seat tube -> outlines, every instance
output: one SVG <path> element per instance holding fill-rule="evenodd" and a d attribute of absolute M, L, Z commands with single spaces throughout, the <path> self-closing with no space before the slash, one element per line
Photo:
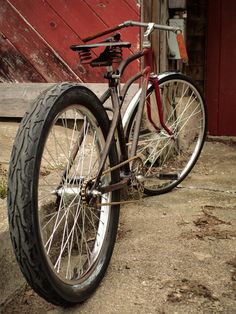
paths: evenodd
<path fill-rule="evenodd" d="M 112 101 L 114 108 L 114 112 L 112 121 L 110 127 L 109 132 L 107 136 L 106 142 L 103 150 L 100 162 L 99 167 L 98 173 L 94 183 L 93 187 L 95 187 L 101 176 L 104 169 L 103 170 L 106 160 L 106 159 L 109 153 L 111 145 L 112 145 L 112 141 L 114 137 L 114 133 L 120 118 L 120 112 L 119 101 L 116 89 L 116 86 L 112 86 L 114 87 L 110 87 Z"/>

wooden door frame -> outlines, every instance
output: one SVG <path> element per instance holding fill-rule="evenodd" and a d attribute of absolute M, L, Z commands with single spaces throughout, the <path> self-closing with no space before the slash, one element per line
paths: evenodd
<path fill-rule="evenodd" d="M 220 85 L 220 56 L 221 42 L 220 38 L 221 30 L 221 0 L 208 0 L 208 12 L 207 47 L 206 79 L 205 81 L 206 101 L 209 115 L 208 128 L 210 135 L 218 135 L 219 121 L 219 107 Z"/>

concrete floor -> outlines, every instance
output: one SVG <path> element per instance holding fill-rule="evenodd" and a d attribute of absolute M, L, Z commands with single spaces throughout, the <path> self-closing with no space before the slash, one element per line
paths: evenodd
<path fill-rule="evenodd" d="M 196 167 L 180 187 L 165 195 L 154 197 L 149 197 L 131 206 L 122 208 L 119 234 L 113 257 L 106 276 L 94 295 L 85 303 L 69 309 L 54 306 L 45 302 L 36 295 L 26 286 L 23 278 L 18 269 L 13 255 L 9 238 L 5 199 L 0 201 L 0 312 L 5 313 L 104 313 L 230 313 L 236 313 L 236 156 L 236 143 L 231 141 L 221 142 L 207 141 Z M 17 124 L 6 122 L 0 122 L 0 141 L 1 145 L 0 164 L 7 169 L 12 142 L 16 131 Z"/>

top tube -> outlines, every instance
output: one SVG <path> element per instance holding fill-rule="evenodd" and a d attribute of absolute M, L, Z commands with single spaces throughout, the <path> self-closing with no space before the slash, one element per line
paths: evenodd
<path fill-rule="evenodd" d="M 126 21 L 114 27 L 110 28 L 106 29 L 108 30 L 103 31 L 91 36 L 87 37 L 83 39 L 82 38 L 83 42 L 87 42 L 94 39 L 98 38 L 102 36 L 121 29 L 127 27 L 137 26 L 140 27 L 145 27 L 147 28 L 151 26 L 152 30 L 151 28 L 150 33 L 155 29 L 157 29 L 167 31 L 172 31 L 176 33 L 178 32 L 182 32 L 180 28 L 170 26 L 166 25 L 162 25 L 153 23 L 147 23 L 136 21 L 128 20 L 130 21 Z"/>

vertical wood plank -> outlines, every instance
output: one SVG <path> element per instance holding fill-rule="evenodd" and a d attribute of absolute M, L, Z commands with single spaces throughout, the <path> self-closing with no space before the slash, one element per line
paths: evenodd
<path fill-rule="evenodd" d="M 161 4 L 160 0 L 153 0 L 147 1 L 143 0 L 142 4 L 143 8 L 143 18 L 144 22 L 151 22 L 155 23 L 160 24 L 161 10 Z M 160 36 L 158 31 L 154 31 L 151 36 L 151 40 L 154 58 L 154 62 L 153 67 L 155 72 L 160 72 L 160 50 L 161 52 L 160 44 Z"/>
<path fill-rule="evenodd" d="M 218 127 L 219 105 L 219 95 L 220 73 L 220 63 L 221 31 L 221 0 L 208 0 L 208 39 L 207 54 L 206 89 L 206 100 L 208 108 L 209 116 L 208 126 L 210 135 L 218 135 Z M 215 35 L 218 34 L 218 36 Z"/>
<path fill-rule="evenodd" d="M 235 45 L 236 27 L 235 19 L 236 15 L 236 2 L 233 0 L 228 0 L 227 4 L 221 0 L 221 33 L 219 34 L 221 39 L 220 56 L 220 72 L 219 105 L 219 115 L 218 122 L 219 120 L 218 131 L 218 135 L 227 135 L 236 136 L 236 107 L 235 103 L 236 81 L 236 47 Z M 214 33 L 215 37 L 217 36 L 217 33 Z"/>
<path fill-rule="evenodd" d="M 159 71 L 162 72 L 167 71 L 168 69 L 167 49 L 167 33 L 163 31 L 159 33 L 160 41 L 159 56 Z M 160 24 L 166 24 L 168 19 L 168 5 L 166 0 L 161 0 L 159 6 L 160 14 L 159 16 Z"/>

